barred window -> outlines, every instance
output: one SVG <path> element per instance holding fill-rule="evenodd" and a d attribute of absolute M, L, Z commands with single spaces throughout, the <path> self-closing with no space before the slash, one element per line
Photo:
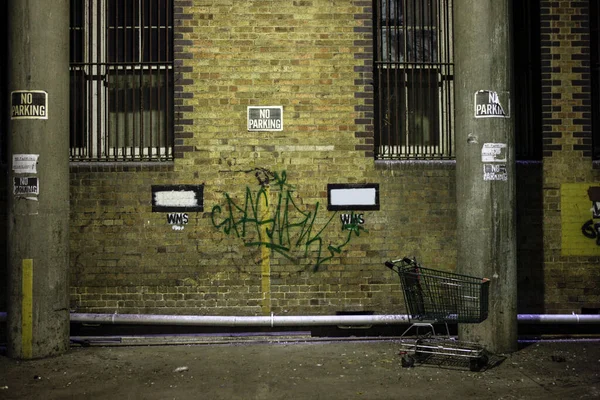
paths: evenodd
<path fill-rule="evenodd" d="M 70 161 L 144 161 L 173 159 L 173 0 L 71 0 L 70 33 Z"/>
<path fill-rule="evenodd" d="M 452 38 L 452 0 L 374 0 L 375 18 L 375 110 L 375 158 L 380 159 L 446 159 L 454 157 L 453 131 L 453 78 L 454 72 Z"/>

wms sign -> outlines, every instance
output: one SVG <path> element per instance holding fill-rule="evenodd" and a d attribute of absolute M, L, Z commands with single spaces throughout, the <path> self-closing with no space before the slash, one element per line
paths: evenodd
<path fill-rule="evenodd" d="M 167 220 L 168 224 L 172 225 L 172 229 L 175 230 L 182 230 L 184 229 L 184 225 L 187 225 L 189 221 L 189 215 L 186 213 L 171 213 L 167 214 Z"/>
<path fill-rule="evenodd" d="M 203 185 L 152 185 L 152 212 L 168 212 L 167 217 L 167 223 L 172 226 L 172 230 L 183 230 L 185 225 L 189 223 L 189 215 L 187 212 L 203 212 Z"/>

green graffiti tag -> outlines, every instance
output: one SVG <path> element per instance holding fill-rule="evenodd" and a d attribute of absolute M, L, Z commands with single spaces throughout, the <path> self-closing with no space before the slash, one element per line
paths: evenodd
<path fill-rule="evenodd" d="M 368 232 L 359 223 L 344 223 L 343 228 L 347 233 L 342 244 L 336 245 L 328 244 L 325 249 L 323 234 L 338 213 L 336 211 L 328 218 L 320 229 L 315 226 L 320 206 L 319 201 L 314 204 L 314 211 L 300 209 L 294 198 L 294 187 L 288 183 L 285 170 L 280 174 L 263 169 L 257 169 L 249 172 L 254 172 L 260 187 L 256 192 L 252 192 L 250 188 L 246 188 L 243 202 L 239 205 L 225 192 L 225 206 L 216 205 L 212 208 L 211 219 L 214 226 L 228 235 L 234 235 L 244 241 L 245 246 L 263 246 L 291 260 L 296 259 L 293 255 L 294 250 L 299 249 L 303 252 L 303 257 L 307 258 L 311 249 L 316 255 L 316 261 L 313 266 L 313 270 L 317 271 L 319 267 L 341 252 L 350 241 L 353 235 L 359 236 L 362 231 Z M 277 194 L 272 211 L 269 203 L 269 190 L 271 186 Z M 268 213 L 263 212 L 264 207 L 268 209 Z"/>

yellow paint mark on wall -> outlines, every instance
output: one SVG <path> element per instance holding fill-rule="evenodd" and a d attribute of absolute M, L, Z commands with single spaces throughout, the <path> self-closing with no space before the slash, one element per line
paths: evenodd
<path fill-rule="evenodd" d="M 592 203 L 588 196 L 588 188 L 593 187 L 600 186 L 600 183 L 567 183 L 561 185 L 561 254 L 567 256 L 596 256 L 600 255 L 600 246 L 596 244 L 596 239 L 585 237 L 582 231 L 583 225 L 592 218 Z M 600 222 L 597 219 L 593 222 Z"/>
<path fill-rule="evenodd" d="M 261 280 L 262 302 L 261 308 L 263 314 L 268 315 L 271 313 L 271 281 L 270 258 L 271 250 L 264 244 L 261 246 Z M 261 221 L 268 220 L 270 191 L 268 185 L 265 189 L 265 200 L 264 204 L 261 204 Z M 264 243 L 268 241 L 267 228 L 267 224 L 261 224 L 260 229 L 260 240 Z"/>
<path fill-rule="evenodd" d="M 22 307 L 21 311 L 22 317 L 21 328 L 22 354 L 22 358 L 27 359 L 31 359 L 33 355 L 32 350 L 33 328 L 32 324 L 33 316 L 33 259 L 22 259 Z"/>

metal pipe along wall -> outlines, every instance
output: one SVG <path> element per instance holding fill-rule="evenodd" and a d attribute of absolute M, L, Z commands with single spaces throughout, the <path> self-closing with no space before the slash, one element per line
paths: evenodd
<path fill-rule="evenodd" d="M 208 316 L 186 315 L 160 315 L 138 314 L 106 314 L 72 313 L 69 320 L 73 323 L 120 324 L 135 325 L 177 325 L 200 326 L 236 326 L 241 327 L 309 326 L 340 325 L 355 326 L 372 325 L 405 324 L 409 323 L 408 315 L 335 315 L 311 316 L 279 316 L 273 314 L 269 316 Z M 594 314 L 518 314 L 518 323 L 523 324 L 600 324 L 600 315 Z M 0 323 L 7 320 L 7 312 L 0 312 Z"/>

